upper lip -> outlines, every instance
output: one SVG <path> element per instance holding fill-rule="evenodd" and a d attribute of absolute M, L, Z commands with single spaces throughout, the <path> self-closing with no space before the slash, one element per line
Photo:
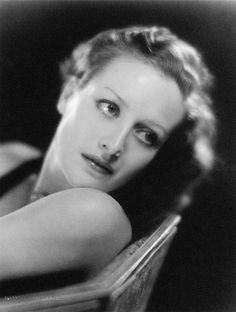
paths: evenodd
<path fill-rule="evenodd" d="M 82 153 L 82 156 L 87 159 L 93 162 L 97 165 L 104 169 L 110 174 L 114 173 L 114 170 L 112 166 L 106 161 L 104 161 L 98 157 L 90 154 L 86 154 Z"/>

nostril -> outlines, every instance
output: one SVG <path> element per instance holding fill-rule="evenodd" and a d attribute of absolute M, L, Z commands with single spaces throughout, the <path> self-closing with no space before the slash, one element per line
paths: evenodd
<path fill-rule="evenodd" d="M 99 143 L 100 148 L 104 150 L 107 150 L 108 148 L 108 144 L 105 142 L 103 141 Z"/>
<path fill-rule="evenodd" d="M 106 140 L 102 140 L 99 145 L 102 152 L 102 153 L 104 160 L 109 161 L 114 161 L 118 159 L 121 155 L 123 151 L 123 147 L 120 146 L 120 144 L 116 144 L 116 142 L 106 142 Z"/>

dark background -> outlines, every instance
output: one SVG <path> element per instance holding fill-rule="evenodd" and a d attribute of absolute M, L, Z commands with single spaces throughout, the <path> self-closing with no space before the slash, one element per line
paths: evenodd
<path fill-rule="evenodd" d="M 103 29 L 138 24 L 159 24 L 169 27 L 176 33 L 199 48 L 203 53 L 208 64 L 216 79 L 213 95 L 219 127 L 217 149 L 220 160 L 211 177 L 201 185 L 196 194 L 195 201 L 185 213 L 177 235 L 166 260 L 150 301 L 148 311 L 179 312 L 191 311 L 208 312 L 236 311 L 235 218 L 235 163 L 234 159 L 235 145 L 235 131 L 236 113 L 235 109 L 236 87 L 236 2 L 231 1 L 90 1 L 0 1 L 0 141 L 20 140 L 45 149 L 55 129 L 59 117 L 55 110 L 60 87 L 60 79 L 58 73 L 58 64 L 79 41 L 86 39 Z"/>

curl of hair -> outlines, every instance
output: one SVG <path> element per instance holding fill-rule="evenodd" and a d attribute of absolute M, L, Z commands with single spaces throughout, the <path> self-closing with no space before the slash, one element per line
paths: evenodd
<path fill-rule="evenodd" d="M 134 238 L 138 237 L 152 229 L 161 216 L 172 211 L 180 212 L 189 204 L 192 192 L 201 180 L 213 167 L 215 156 L 214 149 L 216 122 L 209 93 L 212 85 L 213 78 L 203 60 L 199 51 L 188 43 L 180 39 L 165 27 L 151 26 L 136 26 L 119 29 L 115 29 L 102 32 L 88 41 L 78 45 L 67 60 L 60 66 L 65 85 L 72 79 L 76 77 L 80 88 L 86 85 L 88 81 L 114 59 L 122 55 L 130 55 L 162 71 L 165 75 L 174 79 L 183 93 L 187 112 L 186 117 L 172 132 L 152 162 L 132 180 L 118 190 L 111 193 L 120 202 L 130 219 L 133 228 Z"/>

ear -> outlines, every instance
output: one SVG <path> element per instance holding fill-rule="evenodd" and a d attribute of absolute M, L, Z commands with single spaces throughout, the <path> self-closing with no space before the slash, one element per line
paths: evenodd
<path fill-rule="evenodd" d="M 68 81 L 67 81 L 63 87 L 62 91 L 57 104 L 57 108 L 58 112 L 62 115 L 64 114 L 67 108 L 68 100 L 72 95 L 76 87 L 76 79 L 74 78 L 72 78 Z"/>

